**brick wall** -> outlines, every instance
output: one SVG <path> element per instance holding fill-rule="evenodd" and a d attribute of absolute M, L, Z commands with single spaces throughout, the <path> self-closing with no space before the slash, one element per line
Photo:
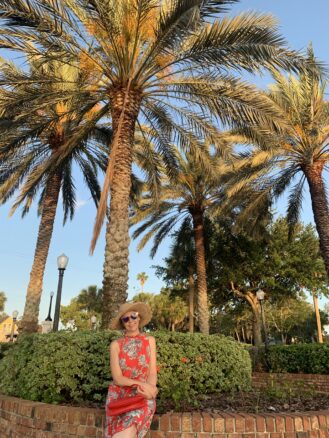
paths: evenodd
<path fill-rule="evenodd" d="M 148 438 L 295 438 L 305 438 L 310 437 L 329 438 L 329 409 L 328 411 L 296 414 L 267 414 L 261 415 L 241 414 L 173 413 L 155 416 Z M 102 438 L 104 414 L 103 410 L 50 405 L 0 395 L 0 438 L 81 438 L 85 437 Z"/>
<path fill-rule="evenodd" d="M 273 383 L 280 386 L 287 384 L 299 384 L 304 386 L 308 386 L 315 390 L 315 391 L 329 393 L 329 375 L 306 374 L 272 373 L 253 373 L 252 384 L 254 388 L 262 388 L 267 386 Z"/>

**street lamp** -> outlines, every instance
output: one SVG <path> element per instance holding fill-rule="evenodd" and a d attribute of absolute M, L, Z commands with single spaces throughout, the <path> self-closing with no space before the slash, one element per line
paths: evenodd
<path fill-rule="evenodd" d="M 54 332 L 58 331 L 60 312 L 61 299 L 62 287 L 64 272 L 67 266 L 69 258 L 64 254 L 63 254 L 58 257 L 57 258 L 57 263 L 59 272 L 59 276 L 57 292 L 56 298 L 55 311 L 54 317 L 53 330 Z"/>
<path fill-rule="evenodd" d="M 265 352 L 267 355 L 268 349 L 268 340 L 266 327 L 265 320 L 264 308 L 263 303 L 265 295 L 265 293 L 262 289 L 258 289 L 256 293 L 256 295 L 261 307 L 261 312 L 262 324 L 264 333 L 265 343 Z"/>
<path fill-rule="evenodd" d="M 17 318 L 18 314 L 18 311 L 14 310 L 16 311 L 13 311 L 12 316 L 12 324 L 10 338 L 10 342 L 13 342 L 14 340 L 14 332 Z"/>
<path fill-rule="evenodd" d="M 46 321 L 50 321 L 51 323 L 52 319 L 51 316 L 52 302 L 54 294 L 53 290 L 51 293 L 50 291 L 50 302 L 48 315 L 46 319 L 44 320 Z"/>
<path fill-rule="evenodd" d="M 92 329 L 95 330 L 96 330 L 97 317 L 94 315 L 92 317 L 91 315 L 91 319 Z"/>

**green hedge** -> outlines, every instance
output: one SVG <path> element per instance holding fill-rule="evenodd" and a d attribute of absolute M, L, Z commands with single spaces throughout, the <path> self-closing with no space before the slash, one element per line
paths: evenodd
<path fill-rule="evenodd" d="M 118 332 L 77 332 L 73 333 L 63 332 L 40 335 L 22 336 L 0 361 L 0 392 L 27 399 L 52 403 L 65 403 L 104 402 L 110 378 L 109 361 L 109 345 L 112 339 L 118 337 Z M 250 387 L 251 377 L 251 363 L 248 353 L 230 338 L 197 334 L 169 333 L 155 333 L 158 353 L 158 385 L 160 389 L 159 398 L 160 405 L 167 399 L 174 400 L 177 406 L 181 400 L 192 401 L 195 395 L 218 391 L 227 392 L 239 389 L 246 389 Z"/>
<path fill-rule="evenodd" d="M 303 373 L 310 374 L 329 374 L 329 344 L 319 344 L 316 343 L 312 344 L 303 344 L 271 346 L 269 350 L 269 361 L 271 372 Z"/>
<path fill-rule="evenodd" d="M 0 360 L 2 359 L 5 354 L 5 352 L 11 348 L 14 344 L 15 343 L 9 342 L 3 342 L 5 343 L 0 342 Z"/>

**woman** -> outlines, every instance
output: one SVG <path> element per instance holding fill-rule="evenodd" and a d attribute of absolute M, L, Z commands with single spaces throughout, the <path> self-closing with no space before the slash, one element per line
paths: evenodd
<path fill-rule="evenodd" d="M 105 438 L 143 438 L 148 431 L 156 408 L 155 399 L 157 393 L 156 346 L 154 338 L 139 331 L 151 320 L 151 310 L 147 304 L 139 302 L 137 303 L 126 303 L 121 306 L 111 325 L 113 329 L 124 330 L 124 335 L 110 344 L 110 363 L 113 382 L 109 387 L 106 405 L 107 410 Z M 108 408 L 112 401 L 127 398 L 136 395 L 142 395 L 145 399 L 145 407 L 114 416 L 109 415 Z"/>

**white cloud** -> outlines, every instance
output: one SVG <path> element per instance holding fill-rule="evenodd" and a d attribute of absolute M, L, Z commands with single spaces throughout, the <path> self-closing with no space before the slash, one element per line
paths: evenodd
<path fill-rule="evenodd" d="M 85 200 L 77 200 L 76 203 L 76 210 L 80 209 L 82 207 L 86 204 L 87 204 L 87 201 Z"/>

